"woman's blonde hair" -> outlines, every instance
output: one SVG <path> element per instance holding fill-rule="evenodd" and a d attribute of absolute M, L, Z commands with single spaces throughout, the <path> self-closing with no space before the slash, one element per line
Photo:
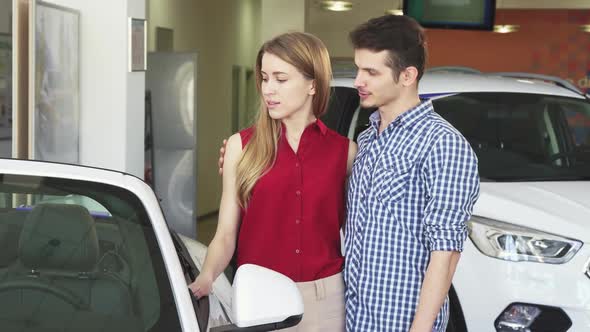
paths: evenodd
<path fill-rule="evenodd" d="M 275 120 L 271 118 L 262 96 L 261 85 L 262 80 L 261 67 L 264 54 L 272 54 L 295 67 L 306 78 L 314 81 L 315 93 L 312 97 L 312 110 L 315 117 L 320 118 L 327 110 L 330 91 L 330 83 L 332 76 L 329 54 L 323 42 L 318 38 L 310 34 L 298 32 L 292 32 L 280 35 L 264 43 L 259 50 L 256 61 L 256 85 L 260 98 L 261 104 L 258 116 L 254 126 L 252 136 L 245 148 L 238 164 L 236 181 L 238 192 L 238 199 L 241 206 L 246 207 L 255 184 L 272 166 L 276 158 L 278 140 L 280 135 L 281 125 L 280 120 Z"/>

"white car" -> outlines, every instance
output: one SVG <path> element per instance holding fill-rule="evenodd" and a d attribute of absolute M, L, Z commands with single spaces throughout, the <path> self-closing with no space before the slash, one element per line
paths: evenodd
<path fill-rule="evenodd" d="M 448 331 L 460 332 L 523 331 L 590 331 L 590 103 L 587 97 L 568 82 L 557 78 L 523 73 L 507 73 L 485 74 L 462 68 L 438 68 L 426 73 L 418 85 L 421 98 L 433 100 L 434 109 L 462 133 L 478 156 L 481 181 L 480 197 L 474 208 L 473 217 L 468 221 L 469 235 L 449 293 L 451 309 Z M 336 78 L 333 82 L 334 89 L 329 112 L 324 119 L 329 127 L 352 139 L 367 128 L 369 115 L 375 110 L 360 108 L 358 95 L 353 86 L 354 76 Z"/>
<path fill-rule="evenodd" d="M 236 272 L 233 290 L 223 275 L 216 282 L 211 296 L 196 300 L 186 285 L 197 276 L 206 248 L 193 240 L 178 235 L 166 225 L 158 200 L 149 186 L 137 177 L 118 172 L 86 167 L 31 161 L 0 159 L 0 309 L 0 331 L 119 331 L 123 332 L 158 331 L 270 331 L 299 324 L 303 313 L 303 303 L 295 283 L 283 275 L 255 265 L 244 265 Z"/>

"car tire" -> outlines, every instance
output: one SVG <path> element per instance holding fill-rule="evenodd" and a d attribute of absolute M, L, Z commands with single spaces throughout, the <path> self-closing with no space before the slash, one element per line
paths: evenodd
<path fill-rule="evenodd" d="M 449 320 L 447 326 L 446 332 L 467 332 L 465 321 L 460 303 L 457 295 L 453 287 L 451 286 L 448 296 L 449 296 Z"/>

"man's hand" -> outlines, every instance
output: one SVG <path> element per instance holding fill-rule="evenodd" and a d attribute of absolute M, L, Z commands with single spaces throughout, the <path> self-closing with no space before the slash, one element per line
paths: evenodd
<path fill-rule="evenodd" d="M 223 173 L 223 166 L 224 162 L 225 148 L 227 144 L 227 139 L 224 139 L 223 142 L 222 146 L 219 151 L 220 151 L 220 156 L 218 162 L 218 167 L 219 167 L 218 171 L 219 175 L 222 175 Z"/>
<path fill-rule="evenodd" d="M 430 332 L 439 313 L 450 288 L 454 273 L 461 254 L 456 251 L 432 251 L 430 259 L 421 289 L 417 310 L 411 327 L 410 332 Z"/>

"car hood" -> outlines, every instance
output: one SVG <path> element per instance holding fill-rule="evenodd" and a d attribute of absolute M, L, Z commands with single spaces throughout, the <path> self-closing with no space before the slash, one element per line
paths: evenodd
<path fill-rule="evenodd" d="M 227 314 L 231 316 L 231 307 L 232 287 L 225 275 L 221 274 L 213 283 L 212 292 L 217 298 L 225 309 Z M 207 247 L 201 243 L 191 238 L 178 234 L 179 237 L 189 252 L 197 268 L 201 272 L 207 251 Z M 233 321 L 233 317 L 229 318 Z"/>
<path fill-rule="evenodd" d="M 517 183 L 481 182 L 480 197 L 474 208 L 474 215 L 494 219 L 580 240 L 584 242 L 590 242 L 590 181 L 573 181 L 563 182 L 548 181 L 544 182 L 521 182 Z"/>

